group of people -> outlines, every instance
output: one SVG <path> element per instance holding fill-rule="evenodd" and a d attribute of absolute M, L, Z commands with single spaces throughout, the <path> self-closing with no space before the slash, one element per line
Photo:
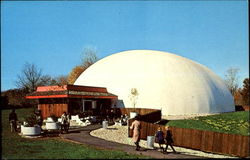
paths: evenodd
<path fill-rule="evenodd" d="M 167 153 L 168 146 L 170 146 L 175 153 L 177 153 L 176 152 L 172 145 L 173 144 L 173 140 L 171 131 L 170 131 L 168 126 L 166 126 L 166 136 L 163 135 L 165 135 L 161 128 L 162 127 L 159 127 L 155 135 L 155 142 L 159 144 L 159 146 L 163 153 Z M 139 144 L 140 140 L 140 134 L 141 126 L 140 119 L 140 115 L 138 115 L 133 119 L 135 119 L 129 128 L 133 130 L 133 140 L 136 146 L 136 150 L 139 151 L 141 147 L 140 146 Z M 70 123 L 70 115 L 65 112 L 64 111 L 61 117 L 61 133 L 66 132 L 67 134 L 69 129 Z M 15 113 L 15 109 L 13 109 L 11 113 L 9 115 L 9 120 L 11 131 L 12 132 L 17 132 L 17 123 L 18 119 L 17 118 L 17 114 Z M 40 109 L 39 111 L 36 115 L 38 123 L 38 125 L 42 126 L 43 121 Z M 163 146 L 165 143 L 166 147 L 164 148 Z"/>
<path fill-rule="evenodd" d="M 18 132 L 17 128 L 17 124 L 18 120 L 17 115 L 15 111 L 15 109 L 13 109 L 9 115 L 9 120 L 10 128 L 11 132 Z M 70 122 L 70 117 L 68 113 L 64 112 L 61 117 L 61 133 L 65 132 L 68 133 Z M 35 116 L 36 116 L 37 124 L 40 126 L 44 125 L 43 124 L 43 120 L 41 112 L 41 110 L 36 111 L 38 112 L 34 112 Z"/>
<path fill-rule="evenodd" d="M 61 117 L 61 133 L 65 133 L 64 132 L 68 133 L 69 128 L 70 124 L 70 115 L 65 112 L 64 111 Z M 38 125 L 42 126 L 43 122 L 41 111 L 42 110 L 37 110 L 39 111 L 35 113 L 38 124 Z"/>
<path fill-rule="evenodd" d="M 159 146 L 163 153 L 167 153 L 167 149 L 169 145 L 172 149 L 175 154 L 176 152 L 172 145 L 174 141 L 173 140 L 171 131 L 170 131 L 168 126 L 165 127 L 166 131 L 166 136 L 164 136 L 164 132 L 162 131 L 161 127 L 158 127 L 158 129 L 155 135 L 155 142 L 159 144 Z M 165 144 L 167 146 L 164 148 L 165 147 L 161 146 Z"/>
<path fill-rule="evenodd" d="M 126 113 L 125 115 L 121 115 L 120 121 L 121 125 L 127 125 L 127 122 L 129 118 Z"/>
<path fill-rule="evenodd" d="M 163 153 L 167 153 L 168 146 L 170 146 L 175 154 L 176 152 L 172 145 L 174 141 L 173 140 L 171 131 L 170 131 L 168 126 L 166 126 L 166 136 L 164 136 L 164 132 L 162 131 L 161 127 L 159 127 L 155 135 L 155 142 L 159 144 L 159 146 Z M 133 142 L 134 142 L 136 146 L 136 150 L 139 151 L 141 147 L 140 146 L 139 144 L 140 140 L 140 134 L 141 126 L 140 119 L 140 115 L 138 115 L 133 119 L 135 119 L 132 123 L 130 127 L 133 131 Z M 163 145 L 166 144 L 166 146 L 164 149 Z"/>
<path fill-rule="evenodd" d="M 13 110 L 12 108 L 12 110 L 9 115 L 9 120 L 10 128 L 11 132 L 18 132 L 17 126 L 18 120 L 17 115 L 14 108 Z M 37 112 L 34 111 L 34 114 L 36 117 L 37 124 L 40 126 L 42 126 L 43 122 L 42 116 L 41 114 L 41 110 L 37 110 L 39 111 Z"/>

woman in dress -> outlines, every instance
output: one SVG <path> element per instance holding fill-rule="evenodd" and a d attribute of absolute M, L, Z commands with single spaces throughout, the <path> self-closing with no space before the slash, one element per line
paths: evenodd
<path fill-rule="evenodd" d="M 140 141 L 140 133 L 141 125 L 139 116 L 138 114 L 135 118 L 135 119 L 132 123 L 130 127 L 131 130 L 132 128 L 133 132 L 133 140 L 136 146 L 136 150 L 139 151 L 140 147 L 139 143 Z"/>

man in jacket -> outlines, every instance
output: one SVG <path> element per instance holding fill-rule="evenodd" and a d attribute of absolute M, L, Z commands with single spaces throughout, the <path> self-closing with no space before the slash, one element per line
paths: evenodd
<path fill-rule="evenodd" d="M 9 115 L 9 120 L 11 131 L 12 132 L 17 132 L 17 122 L 18 118 L 17 120 L 17 114 L 15 113 L 15 109 L 13 109 L 11 113 Z"/>

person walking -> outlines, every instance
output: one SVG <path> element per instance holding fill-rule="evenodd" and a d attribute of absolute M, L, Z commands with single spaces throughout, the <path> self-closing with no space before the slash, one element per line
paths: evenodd
<path fill-rule="evenodd" d="M 63 112 L 62 116 L 61 117 L 61 132 L 62 134 L 65 130 L 66 133 L 68 133 L 69 125 L 69 120 L 70 122 L 69 115 L 68 116 L 66 112 Z"/>
<path fill-rule="evenodd" d="M 139 151 L 141 147 L 140 146 L 139 144 L 140 140 L 140 133 L 141 127 L 140 118 L 138 114 L 134 119 L 135 119 L 132 123 L 130 127 L 131 130 L 132 128 L 133 132 L 133 140 L 136 146 L 136 150 Z"/>
<path fill-rule="evenodd" d="M 159 146 L 163 153 L 164 153 L 164 149 L 162 145 L 165 144 L 164 138 L 164 134 L 161 128 L 162 127 L 158 127 L 158 129 L 155 135 L 155 142 L 159 144 Z"/>
<path fill-rule="evenodd" d="M 109 113 L 109 119 L 108 120 L 110 124 L 114 124 L 114 110 L 112 108 Z"/>
<path fill-rule="evenodd" d="M 42 117 L 41 110 L 38 110 L 37 114 L 36 112 L 36 118 L 38 122 L 38 125 L 41 126 L 43 125 L 43 121 Z"/>
<path fill-rule="evenodd" d="M 17 122 L 18 118 L 17 120 L 17 114 L 15 113 L 15 109 L 13 109 L 11 113 L 9 115 L 9 120 L 11 131 L 12 132 L 17 132 Z"/>
<path fill-rule="evenodd" d="M 167 126 L 165 127 L 166 131 L 166 139 L 165 137 L 166 141 L 166 147 L 164 151 L 165 152 L 167 153 L 168 146 L 170 145 L 170 146 L 175 154 L 176 152 L 172 145 L 174 142 L 172 136 L 171 129 L 170 131 L 169 126 Z"/>
<path fill-rule="evenodd" d="M 70 117 L 71 117 L 69 113 L 68 112 L 67 117 L 66 129 L 66 133 L 68 133 L 69 128 L 70 124 Z"/>

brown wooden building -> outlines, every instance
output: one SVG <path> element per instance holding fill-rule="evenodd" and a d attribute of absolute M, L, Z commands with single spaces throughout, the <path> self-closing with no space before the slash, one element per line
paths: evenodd
<path fill-rule="evenodd" d="M 114 102 L 117 98 L 117 96 L 113 94 L 107 92 L 107 89 L 102 87 L 83 86 L 71 85 L 65 85 L 61 86 L 42 86 L 38 87 L 36 91 L 26 96 L 27 99 L 38 99 L 38 109 L 41 110 L 43 119 L 53 115 L 59 117 L 65 112 L 69 113 L 72 115 L 78 114 L 84 112 L 91 112 L 92 115 L 102 115 L 108 109 L 110 109 Z"/>

